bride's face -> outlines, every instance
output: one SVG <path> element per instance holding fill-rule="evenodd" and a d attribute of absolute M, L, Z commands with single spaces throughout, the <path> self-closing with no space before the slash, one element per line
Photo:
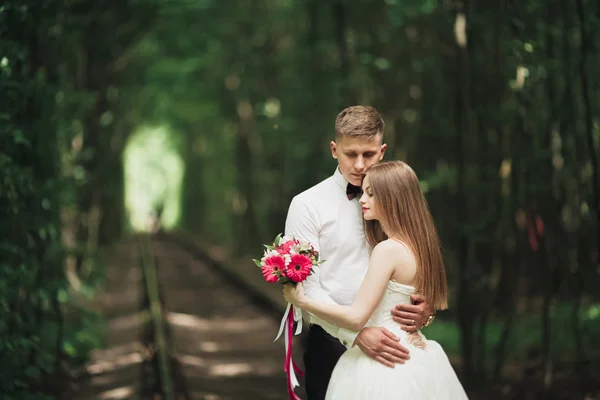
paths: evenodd
<path fill-rule="evenodd" d="M 378 208 L 376 204 L 375 199 L 371 190 L 368 175 L 363 180 L 362 185 L 363 193 L 359 201 L 362 207 L 363 217 L 367 220 L 376 220 L 379 218 L 378 213 Z"/>

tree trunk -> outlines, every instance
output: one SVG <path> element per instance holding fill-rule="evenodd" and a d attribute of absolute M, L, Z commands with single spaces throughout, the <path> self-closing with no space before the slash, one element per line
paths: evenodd
<path fill-rule="evenodd" d="M 260 238 L 256 218 L 255 209 L 254 186 L 254 170 L 253 159 L 249 141 L 253 128 L 253 123 L 252 112 L 247 112 L 246 107 L 251 107 L 249 102 L 243 101 L 238 104 L 239 119 L 237 127 L 236 146 L 236 154 L 239 192 L 235 207 L 238 215 L 237 224 L 236 253 L 239 255 L 245 254 L 249 251 L 260 247 Z"/>
<path fill-rule="evenodd" d="M 458 289 L 457 293 L 458 299 L 458 317 L 461 334 L 462 371 L 463 377 L 468 383 L 472 382 L 474 372 L 473 368 L 474 356 L 474 319 L 475 319 L 471 286 L 471 273 L 469 251 L 469 242 L 466 228 L 469 223 L 467 197 L 467 189 L 468 139 L 471 133 L 469 113 L 470 101 L 469 78 L 469 55 L 466 42 L 457 41 L 458 60 L 457 71 L 456 104 L 455 116 L 456 130 L 457 178 L 457 201 L 458 235 L 457 258 L 459 273 Z M 465 4 L 458 7 L 455 19 L 468 18 L 465 11 L 469 7 Z"/>
<path fill-rule="evenodd" d="M 351 105 L 355 105 L 357 101 L 357 97 L 355 92 L 352 88 L 350 80 L 351 76 L 351 66 L 348 45 L 346 36 L 347 24 L 347 11 L 343 1 L 335 1 L 332 5 L 333 9 L 335 36 L 340 56 L 340 92 L 339 90 L 340 98 L 340 109 L 344 108 Z"/>
<path fill-rule="evenodd" d="M 204 174 L 204 147 L 202 144 L 205 140 L 203 136 L 198 136 L 197 132 L 200 131 L 192 124 L 182 124 L 179 128 L 184 130 L 185 146 L 182 150 L 185 164 L 185 169 L 182 181 L 182 186 L 181 201 L 183 210 L 181 224 L 185 230 L 200 234 L 204 234 L 205 223 L 204 219 L 207 212 L 206 205 Z"/>
<path fill-rule="evenodd" d="M 579 31 L 581 43 L 581 50 L 579 66 L 579 70 L 584 116 L 584 126 L 590 160 L 592 168 L 592 200 L 596 214 L 596 258 L 595 263 L 600 265 L 600 187 L 598 157 L 599 148 L 596 152 L 594 142 L 594 134 L 592 106 L 590 92 L 590 81 L 587 70 L 588 58 L 592 45 L 589 41 L 589 35 L 586 28 L 587 24 L 584 7 L 583 0 L 576 0 L 576 7 L 579 20 Z"/>

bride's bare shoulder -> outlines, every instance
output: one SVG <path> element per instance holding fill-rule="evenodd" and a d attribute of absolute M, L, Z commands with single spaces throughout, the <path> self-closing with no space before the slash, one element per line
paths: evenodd
<path fill-rule="evenodd" d="M 372 255 L 378 254 L 377 255 L 385 257 L 389 257 L 390 261 L 392 260 L 396 263 L 404 264 L 408 263 L 410 264 L 415 263 L 414 257 L 408 246 L 403 242 L 393 239 L 388 239 L 379 243 L 374 247 Z"/>

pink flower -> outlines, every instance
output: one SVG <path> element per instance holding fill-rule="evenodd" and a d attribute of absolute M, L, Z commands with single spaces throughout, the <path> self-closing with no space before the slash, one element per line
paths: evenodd
<path fill-rule="evenodd" d="M 300 282 L 304 281 L 311 271 L 312 266 L 312 262 L 310 258 L 304 255 L 298 254 L 292 255 L 288 266 L 285 271 L 286 276 L 293 282 Z"/>
<path fill-rule="evenodd" d="M 277 282 L 280 276 L 282 275 L 285 268 L 285 261 L 283 257 L 278 255 L 274 255 L 266 258 L 263 263 L 261 269 L 262 273 L 264 277 L 267 282 L 272 283 Z"/>
<path fill-rule="evenodd" d="M 288 254 L 291 247 L 300 243 L 299 242 L 298 240 L 289 240 L 277 247 L 278 252 L 281 254 Z"/>

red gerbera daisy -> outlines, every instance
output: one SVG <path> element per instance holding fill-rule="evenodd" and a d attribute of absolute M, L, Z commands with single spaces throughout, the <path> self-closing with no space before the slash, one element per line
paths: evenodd
<path fill-rule="evenodd" d="M 264 277 L 267 282 L 272 283 L 277 282 L 280 276 L 282 276 L 283 272 L 285 268 L 285 261 L 283 257 L 278 255 L 274 255 L 266 258 L 263 263 L 261 269 L 262 273 Z"/>
<path fill-rule="evenodd" d="M 292 255 L 289 263 L 285 271 L 285 275 L 293 282 L 300 282 L 304 281 L 311 271 L 312 266 L 312 262 L 310 258 L 304 255 L 298 254 Z"/>

